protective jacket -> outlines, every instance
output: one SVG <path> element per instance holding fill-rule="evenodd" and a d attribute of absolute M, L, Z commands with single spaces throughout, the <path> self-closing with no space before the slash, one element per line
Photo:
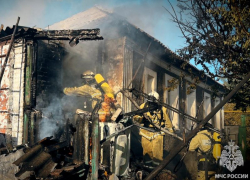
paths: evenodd
<path fill-rule="evenodd" d="M 64 88 L 63 92 L 67 95 L 72 96 L 70 95 L 79 96 L 84 96 L 89 97 L 90 95 L 93 100 L 92 103 L 92 108 L 94 108 L 97 102 L 97 100 L 101 100 L 102 94 L 100 90 L 87 84 L 83 85 L 79 87 L 72 87 Z"/>
<path fill-rule="evenodd" d="M 153 166 L 153 167 L 157 165 L 163 160 L 163 138 L 164 132 L 152 132 L 145 129 L 140 129 L 139 133 L 142 137 L 141 142 L 143 150 L 143 156 L 144 162 L 146 165 Z M 146 112 L 146 115 L 151 119 L 153 123 L 159 125 L 163 127 L 164 126 L 171 132 L 173 132 L 172 126 L 173 127 L 168 115 L 166 107 L 162 107 L 162 109 L 151 112 Z M 134 120 L 137 121 L 145 126 L 147 126 L 147 120 L 145 120 L 143 116 L 136 115 L 135 117 L 134 115 Z M 147 107 L 147 103 L 144 103 L 140 105 L 140 109 L 143 109 L 146 105 Z M 148 127 L 153 127 L 150 123 Z"/>
<path fill-rule="evenodd" d="M 146 115 L 151 119 L 153 123 L 161 126 L 165 126 L 165 128 L 166 128 L 171 132 L 173 132 L 172 126 L 173 128 L 173 126 L 169 118 L 169 116 L 167 112 L 167 108 L 166 107 L 162 107 L 162 109 L 160 110 L 155 111 L 151 112 L 146 112 Z M 143 123 L 144 123 L 143 120 L 144 122 L 143 116 L 135 116 L 135 118 L 138 122 Z M 140 105 L 140 109 L 143 109 L 145 107 L 146 103 L 144 103 Z M 149 127 L 154 127 L 151 125 L 149 125 Z"/>
<path fill-rule="evenodd" d="M 196 151 L 194 150 L 198 149 L 198 154 L 201 155 L 203 151 L 204 153 L 211 149 L 212 142 L 211 141 L 212 137 L 211 133 L 206 130 L 205 130 L 198 132 L 196 136 L 193 138 L 192 139 L 189 145 L 189 151 Z M 206 136 L 207 135 L 209 136 Z"/>
<path fill-rule="evenodd" d="M 206 169 L 208 171 L 208 175 L 210 180 L 215 179 L 214 176 L 216 168 L 212 153 L 213 143 L 211 142 L 212 138 L 212 134 L 206 130 L 204 130 L 199 132 L 198 132 L 196 136 L 190 141 L 189 147 L 189 151 L 194 151 L 198 149 L 198 160 L 199 158 L 198 169 L 197 180 L 205 180 L 205 173 Z"/>

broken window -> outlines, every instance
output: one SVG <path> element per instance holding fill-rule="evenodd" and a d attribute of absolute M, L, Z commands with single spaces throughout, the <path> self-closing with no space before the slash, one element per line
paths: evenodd
<path fill-rule="evenodd" d="M 204 98 L 203 113 L 203 118 L 205 118 L 211 111 L 211 95 L 205 92 L 204 93 Z M 208 122 L 212 124 L 211 120 Z"/>
<path fill-rule="evenodd" d="M 196 117 L 196 91 L 194 88 L 193 90 L 188 93 L 190 94 L 187 94 L 186 99 L 186 113 L 191 116 L 194 117 Z M 193 121 L 187 119 L 186 122 L 186 128 L 189 130 L 191 130 L 191 128 L 194 122 L 191 122 Z"/>
<path fill-rule="evenodd" d="M 223 109 L 221 109 L 215 114 L 213 124 L 215 128 L 220 129 L 222 128 L 222 113 L 225 113 L 221 111 L 223 111 Z M 221 102 L 219 97 L 216 97 L 214 103 L 214 108 Z"/>
<path fill-rule="evenodd" d="M 156 90 L 157 84 L 157 73 L 154 71 L 150 69 L 146 68 L 145 67 L 144 76 L 145 80 L 144 78 L 145 91 L 144 92 L 148 94 L 153 91 L 158 91 Z"/>
<path fill-rule="evenodd" d="M 166 90 L 172 85 L 171 83 L 171 79 L 172 81 L 173 77 L 166 74 L 165 75 L 165 89 L 166 89 L 164 93 L 165 99 L 164 97 L 164 102 L 177 109 L 179 109 L 179 85 L 175 86 L 177 87 L 170 90 Z M 172 111 L 169 111 L 170 121 L 171 119 L 173 126 L 176 128 L 174 129 L 179 129 L 179 114 Z"/>

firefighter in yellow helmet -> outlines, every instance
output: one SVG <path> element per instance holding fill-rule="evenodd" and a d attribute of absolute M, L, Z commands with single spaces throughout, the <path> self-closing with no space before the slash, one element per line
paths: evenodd
<path fill-rule="evenodd" d="M 63 89 L 64 94 L 71 96 L 83 96 L 92 98 L 92 109 L 94 108 L 98 100 L 101 100 L 102 96 L 102 95 L 101 91 L 97 88 L 96 87 L 97 84 L 94 77 L 95 77 L 95 75 L 92 71 L 88 70 L 83 73 L 82 73 L 81 77 L 83 80 L 83 85 L 79 87 L 68 87 Z"/>
<path fill-rule="evenodd" d="M 101 74 L 96 74 L 96 75 L 91 71 L 89 70 L 84 72 L 81 76 L 83 80 L 83 85 L 79 87 L 74 87 L 64 88 L 63 92 L 67 95 L 82 96 L 88 97 L 91 99 L 92 103 L 92 111 L 96 105 L 98 101 L 103 100 L 99 109 L 98 110 L 99 120 L 102 122 L 109 121 L 114 111 L 114 107 L 113 106 L 111 107 L 112 104 L 116 102 L 113 91 L 108 84 L 104 79 Z M 83 109 L 77 109 L 76 114 L 83 113 Z"/>
<path fill-rule="evenodd" d="M 143 129 L 141 128 L 139 133 L 142 137 L 141 142 L 143 150 L 143 159 L 145 164 L 149 166 L 157 166 L 163 159 L 163 136 L 166 134 L 162 132 L 154 132 L 153 125 L 148 122 L 143 116 L 136 115 L 135 117 L 134 115 L 134 120 L 140 123 L 140 124 L 149 129 Z M 164 127 L 173 133 L 173 126 L 169 118 L 169 116 L 165 107 L 161 107 L 163 108 L 150 112 L 146 112 L 146 115 L 151 119 L 152 123 L 159 125 L 162 127 Z M 159 99 L 159 95 L 157 92 L 153 91 L 153 92 L 149 93 L 149 98 L 146 103 L 141 104 L 140 107 L 142 109 L 150 106 L 155 103 L 154 101 Z"/>
<path fill-rule="evenodd" d="M 216 165 L 216 160 L 213 156 L 213 141 L 212 136 L 213 134 L 211 130 L 210 129 L 214 127 L 211 124 L 207 123 L 201 131 L 197 133 L 197 135 L 192 138 L 190 142 L 188 150 L 191 152 L 198 151 L 198 167 L 197 180 L 205 180 L 206 175 L 208 176 L 207 179 L 213 180 L 215 179 Z"/>

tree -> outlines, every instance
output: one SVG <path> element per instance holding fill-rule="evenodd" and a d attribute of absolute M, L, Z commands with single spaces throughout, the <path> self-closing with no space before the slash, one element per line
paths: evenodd
<path fill-rule="evenodd" d="M 244 78 L 245 74 L 249 72 L 250 68 L 250 1 L 248 0 L 178 0 L 178 6 L 180 9 L 180 15 L 178 15 L 172 6 L 173 13 L 166 9 L 171 15 L 174 22 L 176 22 L 186 40 L 186 46 L 178 51 L 178 54 L 186 61 L 194 60 L 196 65 L 200 64 L 203 68 L 205 74 L 216 80 L 220 78 L 226 78 L 228 83 L 228 92 Z M 241 89 L 230 101 L 236 103 L 236 108 L 242 108 L 244 111 L 250 103 L 250 81 L 248 81 Z"/>

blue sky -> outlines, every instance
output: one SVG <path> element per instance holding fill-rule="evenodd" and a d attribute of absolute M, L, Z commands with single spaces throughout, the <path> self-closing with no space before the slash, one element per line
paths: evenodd
<path fill-rule="evenodd" d="M 167 0 L 97 0 L 1 0 L 0 13 L 0 24 L 7 26 L 11 26 L 16 23 L 18 15 L 20 17 L 20 21 L 19 25 L 33 27 L 37 27 L 44 28 L 78 13 L 86 10 L 96 5 L 102 6 L 104 8 L 114 10 L 121 15 L 127 18 L 127 20 L 134 24 L 160 41 L 166 46 L 174 52 L 185 45 L 185 41 L 178 27 L 170 20 L 170 16 L 163 7 L 163 6 L 171 10 L 171 8 Z M 175 0 L 170 0 L 174 7 L 176 7 L 177 1 Z"/>

